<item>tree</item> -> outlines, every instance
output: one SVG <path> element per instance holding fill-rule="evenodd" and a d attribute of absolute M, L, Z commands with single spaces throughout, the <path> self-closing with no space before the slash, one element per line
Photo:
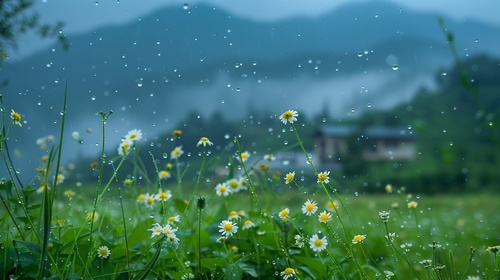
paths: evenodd
<path fill-rule="evenodd" d="M 57 38 L 62 44 L 64 48 L 68 48 L 68 43 L 64 34 L 62 33 L 63 23 L 59 22 L 53 25 L 40 22 L 38 13 L 31 11 L 35 2 L 34 0 L 0 0 L 0 62 L 1 64 L 8 55 L 6 51 L 7 48 L 17 49 L 17 40 L 19 35 L 32 31 L 34 32 L 42 38 Z"/>

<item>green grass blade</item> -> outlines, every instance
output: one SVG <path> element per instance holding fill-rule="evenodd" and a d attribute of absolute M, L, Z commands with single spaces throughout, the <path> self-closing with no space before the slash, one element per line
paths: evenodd
<path fill-rule="evenodd" d="M 133 279 L 134 280 L 142 280 L 146 278 L 150 272 L 150 271 L 152 268 L 156 263 L 160 255 L 162 243 L 163 239 L 159 241 L 156 248 L 156 252 L 152 259 L 147 263 L 145 267 L 141 270 L 139 272 Z"/>

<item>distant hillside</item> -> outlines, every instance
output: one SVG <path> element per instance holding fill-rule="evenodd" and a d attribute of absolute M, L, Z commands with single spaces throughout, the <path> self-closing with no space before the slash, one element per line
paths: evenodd
<path fill-rule="evenodd" d="M 149 142 L 161 131 L 173 128 L 187 113 L 197 110 L 203 118 L 218 110 L 226 116 L 242 118 L 250 107 L 272 112 L 294 107 L 309 115 L 315 115 L 318 109 L 326 106 L 333 117 L 349 117 L 352 107 L 358 113 L 367 108 L 388 108 L 410 99 L 418 86 L 433 84 L 433 74 L 439 67 L 447 67 L 452 60 L 437 24 L 437 15 L 412 12 L 384 2 L 350 4 L 317 18 L 297 18 L 279 22 L 254 22 L 229 15 L 223 11 L 202 5 L 186 10 L 175 8 L 164 9 L 125 25 L 102 28 L 86 34 L 69 37 L 70 49 L 66 52 L 55 46 L 23 60 L 7 65 L 1 69 L 2 78 L 9 80 L 9 85 L 3 89 L 4 101 L 9 107 L 20 108 L 27 122 L 24 129 L 13 131 L 12 137 L 22 152 L 30 155 L 37 151 L 33 144 L 33 137 L 57 134 L 64 87 L 68 85 L 68 138 L 72 130 L 81 131 L 86 152 L 97 153 L 96 142 L 100 141 L 99 135 L 82 133 L 88 128 L 99 131 L 100 119 L 95 115 L 100 111 L 115 111 L 108 124 L 108 140 L 117 142 L 128 130 L 136 127 L 144 129 Z M 484 52 L 499 56 L 500 30 L 477 22 L 460 22 L 445 20 L 448 27 L 455 32 L 459 49 L 471 55 Z M 75 144 L 68 152 L 68 157 L 76 157 L 79 146 Z M 20 151 L 19 162 L 27 162 Z"/>

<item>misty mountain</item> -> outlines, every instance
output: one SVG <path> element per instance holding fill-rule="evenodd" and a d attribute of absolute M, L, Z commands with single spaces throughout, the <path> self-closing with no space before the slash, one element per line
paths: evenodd
<path fill-rule="evenodd" d="M 452 60 L 435 14 L 412 12 L 384 2 L 350 4 L 319 17 L 304 17 L 275 22 L 255 22 L 233 16 L 217 8 L 199 5 L 186 10 L 181 7 L 162 9 L 126 25 L 105 27 L 85 34 L 68 36 L 71 45 L 69 51 L 64 51 L 57 45 L 18 61 L 9 63 L 0 70 L 1 77 L 10 83 L 2 90 L 6 107 L 20 111 L 27 123 L 22 128 L 11 131 L 20 158 L 27 154 L 31 156 L 36 138 L 58 133 L 63 93 L 68 86 L 68 107 L 67 132 L 80 131 L 84 142 L 85 153 L 99 151 L 95 144 L 100 141 L 99 133 L 85 134 L 86 129 L 100 130 L 99 111 L 114 111 L 113 115 L 107 124 L 108 142 L 118 145 L 118 139 L 131 129 L 138 128 L 143 130 L 148 141 L 153 142 L 156 133 L 182 126 L 178 121 L 189 112 L 198 111 L 201 118 L 220 110 L 226 117 L 243 117 L 249 107 L 279 113 L 286 109 L 293 108 L 310 115 L 317 114 L 321 108 L 329 108 L 332 117 L 346 117 L 371 108 L 388 108 L 410 99 L 418 87 L 433 85 L 435 70 L 449 67 Z M 500 29 L 477 22 L 457 22 L 445 18 L 446 26 L 454 32 L 461 55 L 483 53 L 498 56 L 500 52 L 498 48 Z M 68 156 L 77 156 L 81 146 L 75 141 L 68 144 Z"/>

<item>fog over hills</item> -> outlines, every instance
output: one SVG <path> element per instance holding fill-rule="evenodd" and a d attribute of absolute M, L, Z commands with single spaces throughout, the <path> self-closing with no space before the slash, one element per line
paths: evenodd
<path fill-rule="evenodd" d="M 416 13 L 382 2 L 348 5 L 317 18 L 297 18 L 279 22 L 254 22 L 232 16 L 216 8 L 199 6 L 186 10 L 179 8 L 165 8 L 124 26 L 110 26 L 85 34 L 68 37 L 71 45 L 69 51 L 64 51 L 57 45 L 14 63 L 9 63 L 1 69 L 0 76 L 10 82 L 2 91 L 5 106 L 20 111 L 26 121 L 22 129 L 11 129 L 12 148 L 18 151 L 17 163 L 30 161 L 34 152 L 41 153 L 33 138 L 58 133 L 62 98 L 66 84 L 68 88 L 68 112 L 67 127 L 68 139 L 72 131 L 79 131 L 84 141 L 83 146 L 72 140 L 65 148 L 68 158 L 77 156 L 84 148 L 86 153 L 98 153 L 100 118 L 96 115 L 100 110 L 115 112 L 107 124 L 109 145 L 118 145 L 119 138 L 132 128 L 142 129 L 148 141 L 153 141 L 156 133 L 183 126 L 179 121 L 190 112 L 195 111 L 204 117 L 218 111 L 231 118 L 244 117 L 249 107 L 276 114 L 291 108 L 307 115 L 317 115 L 323 107 L 329 108 L 330 117 L 339 118 L 355 116 L 364 110 L 384 109 L 410 99 L 418 88 L 423 86 L 432 87 L 437 70 L 449 68 L 452 58 L 434 14 Z M 454 32 L 461 55 L 483 53 L 500 56 L 500 29 L 476 22 L 456 22 L 445 19 L 446 26 Z M 95 132 L 88 134 L 84 132 L 90 127 Z"/>

